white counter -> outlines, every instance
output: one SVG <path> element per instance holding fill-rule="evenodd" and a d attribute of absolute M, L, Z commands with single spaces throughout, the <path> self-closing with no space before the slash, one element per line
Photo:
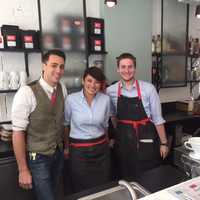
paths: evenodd
<path fill-rule="evenodd" d="M 200 176 L 198 177 L 197 177 L 179 184 L 173 186 L 157 192 L 140 199 L 141 200 L 200 200 Z"/>

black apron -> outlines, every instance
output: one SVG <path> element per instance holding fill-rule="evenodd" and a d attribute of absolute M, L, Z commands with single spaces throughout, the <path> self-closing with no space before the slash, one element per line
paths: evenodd
<path fill-rule="evenodd" d="M 110 181 L 110 152 L 107 140 L 105 135 L 95 139 L 86 140 L 76 139 L 70 138 L 69 162 L 72 184 L 73 192 L 78 192 L 94 187 L 105 184 L 106 183 Z"/>
<path fill-rule="evenodd" d="M 121 175 L 121 178 L 132 179 L 140 175 L 146 170 L 150 169 L 159 165 L 160 161 L 159 141 L 155 126 L 148 117 L 142 104 L 140 88 L 137 79 L 135 82 L 138 96 L 132 98 L 121 95 L 121 82 L 119 82 L 118 89 L 117 114 L 118 123 L 117 124 L 116 140 L 115 147 L 116 152 Z"/>

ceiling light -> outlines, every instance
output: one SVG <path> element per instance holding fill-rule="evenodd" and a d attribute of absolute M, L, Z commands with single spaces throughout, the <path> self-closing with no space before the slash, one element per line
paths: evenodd
<path fill-rule="evenodd" d="M 104 4 L 105 3 L 108 7 L 115 7 L 113 6 L 117 5 L 117 0 L 105 0 Z"/>
<path fill-rule="evenodd" d="M 195 16 L 199 19 L 200 19 L 200 5 L 197 5 L 196 8 Z"/>

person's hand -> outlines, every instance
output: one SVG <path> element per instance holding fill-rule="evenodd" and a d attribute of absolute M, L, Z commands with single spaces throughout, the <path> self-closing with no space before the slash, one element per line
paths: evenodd
<path fill-rule="evenodd" d="M 69 150 L 70 149 L 66 148 L 64 150 L 64 158 L 67 159 L 69 158 Z"/>
<path fill-rule="evenodd" d="M 19 174 L 19 183 L 20 187 L 22 187 L 24 189 L 32 189 L 32 177 L 30 172 L 27 168 L 27 170 L 20 171 Z"/>
<path fill-rule="evenodd" d="M 160 154 L 163 160 L 164 159 L 167 157 L 169 151 L 169 147 L 166 145 L 160 145 Z"/>

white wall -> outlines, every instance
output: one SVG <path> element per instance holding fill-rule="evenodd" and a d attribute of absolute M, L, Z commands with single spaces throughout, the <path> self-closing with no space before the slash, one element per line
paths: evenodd
<path fill-rule="evenodd" d="M 86 4 L 87 6 L 86 10 L 87 14 L 88 17 L 92 17 L 96 18 L 100 17 L 100 4 L 99 0 L 86 0 Z"/>
<path fill-rule="evenodd" d="M 116 57 L 125 52 L 129 52 L 133 54 L 137 60 L 137 71 L 136 78 L 151 81 L 151 46 L 152 24 L 152 0 L 145 1 L 147 0 L 124 0 L 122 1 L 118 1 L 118 5 L 113 8 L 109 8 L 105 6 L 104 1 L 101 1 L 100 5 L 101 13 L 101 17 L 105 19 L 105 28 L 106 50 L 109 52 L 106 56 L 106 63 L 105 70 L 107 77 L 111 82 L 119 79 L 116 68 Z"/>

